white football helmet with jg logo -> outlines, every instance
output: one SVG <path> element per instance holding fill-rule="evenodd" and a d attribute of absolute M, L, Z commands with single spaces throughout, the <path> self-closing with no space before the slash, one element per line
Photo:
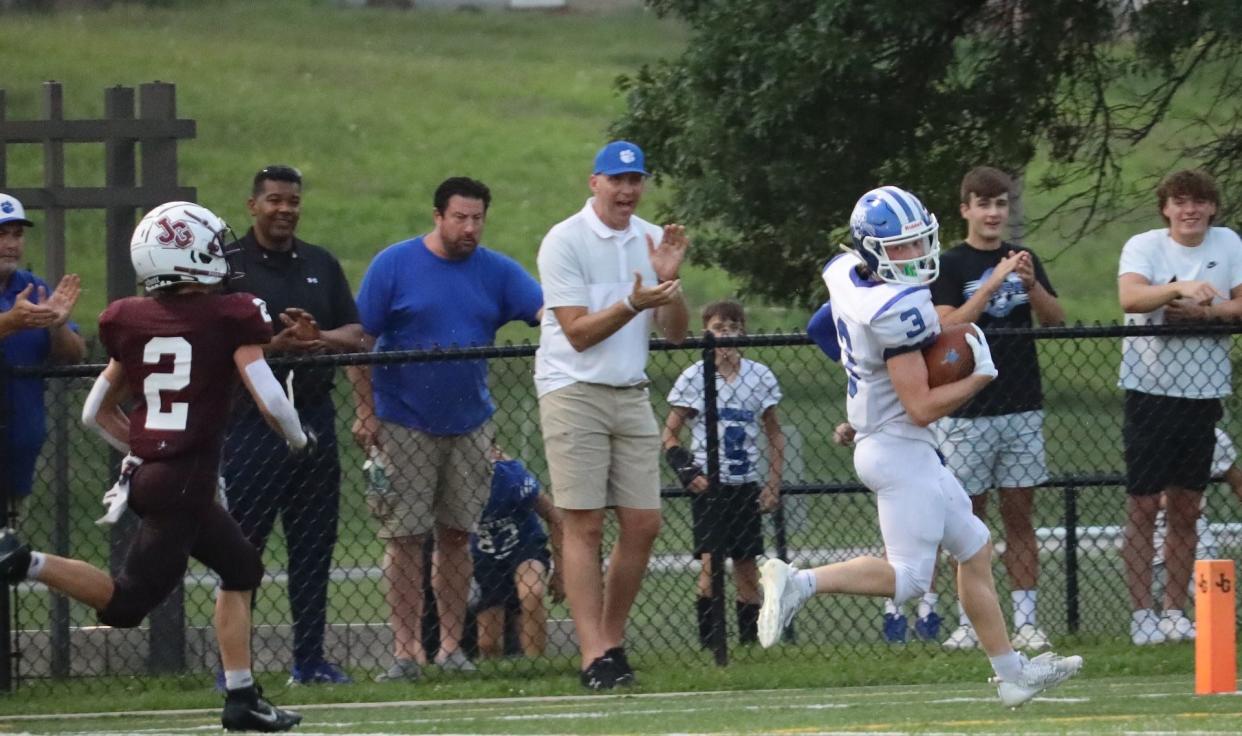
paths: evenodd
<path fill-rule="evenodd" d="M 138 279 L 148 292 L 182 283 L 219 284 L 230 276 L 225 250 L 226 239 L 231 240 L 231 231 L 224 221 L 205 207 L 187 202 L 171 202 L 156 207 L 146 214 L 135 229 L 131 242 L 131 260 Z"/>

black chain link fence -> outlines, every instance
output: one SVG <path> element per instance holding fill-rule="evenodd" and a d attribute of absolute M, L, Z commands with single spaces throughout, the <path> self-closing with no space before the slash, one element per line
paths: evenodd
<path fill-rule="evenodd" d="M 355 406 L 342 364 L 488 359 L 496 446 L 528 468 L 547 493 L 549 481 L 532 378 L 534 346 L 444 352 L 320 357 L 291 364 L 295 373 L 313 364 L 338 367 L 332 391 L 302 391 L 296 398 L 302 415 L 322 424 L 320 454 L 298 468 L 253 415 L 239 425 L 256 434 L 230 437 L 225 462 L 235 514 L 252 534 L 273 527 L 263 554 L 267 575 L 254 604 L 254 669 L 260 672 L 289 671 L 297 659 L 316 658 L 322 631 L 322 655 L 357 679 L 371 679 L 395 662 L 383 544 L 368 503 L 367 458 L 351 439 Z M 991 341 L 1024 334 L 1037 338 L 1045 406 L 1044 427 L 1049 478 L 1035 491 L 1032 520 L 1038 552 L 1038 622 L 1052 640 L 1129 640 L 1131 613 L 1120 552 L 1126 505 L 1121 390 L 1116 388 L 1122 335 L 1178 333 L 1171 327 L 1123 328 L 1114 326 L 995 331 Z M 855 480 L 850 450 L 832 443 L 833 428 L 844 419 L 845 375 L 801 334 L 721 339 L 774 372 L 783 393 L 777 411 L 785 443 L 780 507 L 761 519 L 766 555 L 784 558 L 802 568 L 882 551 L 873 499 Z M 783 647 L 766 651 L 739 641 L 736 614 L 752 594 L 735 588 L 734 572 L 715 564 L 715 616 L 725 615 L 727 629 L 703 629 L 689 496 L 663 461 L 664 522 L 628 627 L 627 648 L 640 669 L 743 660 L 782 661 L 849 651 L 864 657 L 892 649 L 883 632 L 883 601 L 858 597 L 819 596 L 798 615 Z M 28 581 L 11 588 L 12 684 L 24 687 L 54 687 L 61 678 L 178 676 L 208 682 L 220 666 L 211 622 L 217 580 L 212 573 L 193 561 L 181 587 L 136 630 L 98 627 L 95 612 Z M 77 422 L 83 400 L 100 365 L 0 372 L 0 381 L 35 375 L 45 379 L 48 429 L 32 496 L 11 505 L 10 522 L 34 548 L 117 569 L 137 520 L 129 513 L 111 531 L 92 522 L 104 512 L 99 498 L 115 479 L 120 457 Z M 507 621 L 503 635 L 490 627 L 483 637 L 491 653 L 508 655 L 494 665 L 481 656 L 474 604 L 465 619 L 462 650 L 484 670 L 509 675 L 576 668 L 577 650 L 568 609 L 541 575 L 502 598 L 503 609 L 483 614 L 488 622 Z M 1236 493 L 1218 475 L 1207 489 L 1198 556 L 1237 559 L 1242 551 L 1242 514 Z M 706 355 L 703 339 L 676 348 L 656 340 L 649 365 L 650 397 L 661 425 L 669 414 L 667 396 L 679 374 Z M 907 649 L 926 657 L 948 656 L 940 645 L 958 621 L 952 566 L 942 559 L 935 585 L 943 625 L 932 642 L 917 641 L 911 607 Z M 432 577 L 463 581 L 467 573 L 441 569 L 423 577 L 422 646 L 432 658 L 440 645 Z M 1011 610 L 1003 531 L 993 493 L 989 521 L 997 547 L 996 576 L 1007 620 Z M 1228 437 L 1242 437 L 1242 417 L 1231 394 L 1220 427 Z M 1218 369 L 1190 353 L 1180 370 L 1190 379 Z M 266 488 L 291 487 L 278 509 L 265 507 Z M 765 433 L 759 432 L 758 483 L 767 480 Z M 1242 327 L 1198 327 L 1231 343 Z M 410 601 L 395 601 L 398 614 L 413 626 Z M 237 508 L 238 485 L 249 485 L 247 508 Z M 733 534 L 721 529 L 708 546 L 728 544 Z M 616 537 L 612 519 L 606 524 L 605 551 Z M 723 453 L 737 452 L 736 436 L 728 435 Z M 491 600 L 474 583 L 468 599 Z M 410 575 L 396 564 L 390 575 Z M 747 587 L 744 559 L 739 579 Z M 390 444 L 390 456 L 406 451 Z"/>

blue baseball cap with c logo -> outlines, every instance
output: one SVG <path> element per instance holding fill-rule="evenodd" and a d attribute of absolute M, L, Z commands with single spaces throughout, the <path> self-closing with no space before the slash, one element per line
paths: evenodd
<path fill-rule="evenodd" d="M 616 175 L 627 173 L 637 173 L 645 176 L 649 175 L 645 168 L 645 158 L 642 150 L 632 142 L 622 140 L 609 143 L 600 150 L 595 158 L 593 174 Z"/>

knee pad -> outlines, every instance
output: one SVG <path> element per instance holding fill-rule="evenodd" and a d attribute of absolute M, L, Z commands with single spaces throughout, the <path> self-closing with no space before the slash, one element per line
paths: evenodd
<path fill-rule="evenodd" d="M 899 605 L 906 601 L 921 595 L 930 588 L 931 578 L 930 572 L 923 572 L 904 562 L 894 562 L 890 561 L 889 565 L 893 568 L 895 575 L 895 588 L 893 599 L 895 604 Z"/>

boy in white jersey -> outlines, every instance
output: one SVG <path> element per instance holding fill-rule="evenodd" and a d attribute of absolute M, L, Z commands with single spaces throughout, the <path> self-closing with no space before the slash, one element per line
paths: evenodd
<path fill-rule="evenodd" d="M 815 593 L 848 593 L 892 598 L 899 604 L 929 588 L 938 545 L 958 560 L 958 595 L 994 668 L 1001 703 L 1014 708 L 1074 675 L 1082 666 L 1082 659 L 1046 653 L 1030 661 L 1013 649 L 1000 608 L 991 569 L 992 548 L 987 527 L 973 514 L 967 493 L 940 460 L 929 424 L 959 407 L 998 375 L 983 335 L 966 337 L 976 361 L 973 374 L 961 380 L 931 389 L 921 348 L 933 342 L 940 325 L 927 285 L 938 276 L 938 223 L 914 195 L 891 185 L 870 191 L 857 202 L 851 218 L 852 249 L 828 263 L 822 274 L 830 293 L 847 381 L 847 415 L 857 433 L 854 458 L 858 478 L 875 493 L 886 558 L 863 556 L 801 572 L 777 559 L 763 564 L 761 579 L 764 597 L 759 620 L 759 642 L 767 648 L 776 642 L 796 611 Z"/>
<path fill-rule="evenodd" d="M 695 605 L 701 647 L 711 646 L 711 550 L 714 534 L 720 535 L 724 550 L 733 561 L 736 596 L 735 606 L 739 641 L 744 644 L 756 642 L 760 601 L 756 558 L 764 552 L 761 514 L 774 510 L 779 501 L 785 444 L 776 409 L 783 395 L 774 373 L 764 364 L 744 358 L 737 347 L 716 349 L 720 485 L 713 494 L 708 494 L 706 431 L 702 417 L 705 404 L 703 361 L 698 361 L 680 374 L 669 394 L 670 410 L 662 436 L 666 459 L 691 498 L 695 556 L 702 560 Z M 744 336 L 746 318 L 743 306 L 735 300 L 722 300 L 707 304 L 701 313 L 704 327 L 718 337 Z M 768 462 L 766 483 L 760 486 L 758 438 L 761 430 L 767 438 Z M 689 423 L 691 430 L 691 451 L 681 446 L 681 429 Z"/>

